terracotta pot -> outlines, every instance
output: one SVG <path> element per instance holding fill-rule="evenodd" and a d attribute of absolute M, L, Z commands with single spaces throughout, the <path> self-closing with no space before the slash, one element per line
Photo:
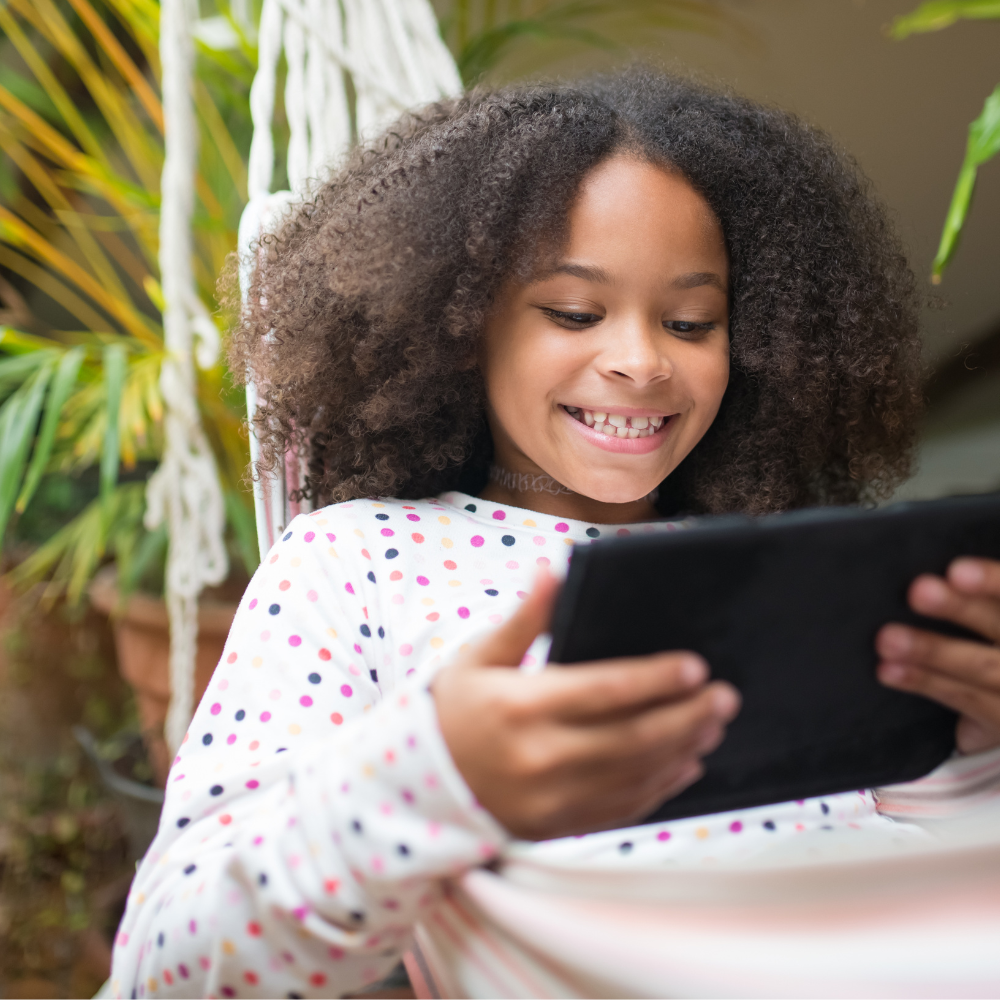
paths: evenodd
<path fill-rule="evenodd" d="M 114 565 L 99 571 L 88 590 L 94 607 L 110 616 L 115 640 L 119 672 L 134 691 L 143 735 L 157 782 L 162 788 L 165 784 L 171 758 L 163 733 L 170 696 L 169 671 L 169 629 L 167 608 L 163 600 L 144 593 L 134 593 L 120 607 Z M 220 659 L 237 607 L 237 603 L 203 598 L 200 602 L 194 701 L 197 706 Z"/>

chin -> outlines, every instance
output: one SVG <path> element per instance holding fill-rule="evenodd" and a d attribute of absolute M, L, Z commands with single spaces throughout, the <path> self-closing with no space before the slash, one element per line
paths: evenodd
<path fill-rule="evenodd" d="M 652 484 L 643 483 L 637 484 L 623 483 L 620 477 L 616 477 L 614 481 L 603 483 L 584 483 L 579 486 L 574 485 L 570 487 L 581 495 L 602 503 L 621 504 L 629 503 L 644 499 L 659 485 L 659 481 Z"/>

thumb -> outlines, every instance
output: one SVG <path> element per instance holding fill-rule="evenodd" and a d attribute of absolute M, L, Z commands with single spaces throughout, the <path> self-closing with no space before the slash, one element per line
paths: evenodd
<path fill-rule="evenodd" d="M 537 636 L 548 628 L 560 583 L 544 568 L 540 568 L 538 572 L 532 589 L 514 615 L 469 652 L 462 662 L 467 666 L 517 666 Z"/>

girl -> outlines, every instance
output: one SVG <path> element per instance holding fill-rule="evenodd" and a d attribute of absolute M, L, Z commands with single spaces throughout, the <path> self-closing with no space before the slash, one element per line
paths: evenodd
<path fill-rule="evenodd" d="M 534 672 L 554 590 L 574 545 L 629 532 L 675 530 L 686 513 L 781 510 L 812 503 L 852 503 L 886 496 L 908 471 L 921 378 L 912 278 L 883 213 L 856 170 L 822 136 L 786 114 L 642 71 L 577 86 L 479 92 L 408 117 L 359 152 L 262 246 L 251 294 L 234 333 L 232 366 L 267 388 L 256 421 L 265 472 L 293 445 L 309 454 L 307 493 L 328 506 L 293 521 L 246 591 L 223 657 L 171 771 L 159 833 L 137 874 L 116 945 L 112 987 L 117 995 L 337 996 L 385 976 L 435 902 L 442 879 L 496 859 L 513 836 L 574 860 L 696 857 L 710 833 L 713 855 L 767 849 L 796 830 L 835 827 L 900 834 L 867 791 L 622 832 L 700 775 L 700 759 L 720 742 L 740 700 L 696 655 L 678 652 L 569 670 Z M 1000 743 L 1000 650 L 889 625 L 879 637 L 882 681 L 932 696 L 961 710 L 960 748 L 973 752 Z M 961 559 L 945 579 L 918 580 L 912 605 L 1000 640 L 1000 565 Z"/>

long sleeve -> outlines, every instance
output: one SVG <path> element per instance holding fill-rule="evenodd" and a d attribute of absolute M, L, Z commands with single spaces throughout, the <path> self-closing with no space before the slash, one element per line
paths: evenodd
<path fill-rule="evenodd" d="M 356 532 L 350 525 L 315 516 L 297 518 L 258 570 L 238 610 L 225 652 L 171 770 L 160 829 L 136 876 L 115 946 L 111 988 L 119 996 L 335 996 L 382 977 L 406 947 L 414 920 L 435 900 L 439 879 L 492 858 L 507 838 L 501 827 L 476 804 L 444 745 L 427 685 L 430 674 L 412 655 L 399 662 L 386 652 L 385 629 L 375 624 L 376 580 L 364 559 L 342 558 L 337 534 Z"/>

